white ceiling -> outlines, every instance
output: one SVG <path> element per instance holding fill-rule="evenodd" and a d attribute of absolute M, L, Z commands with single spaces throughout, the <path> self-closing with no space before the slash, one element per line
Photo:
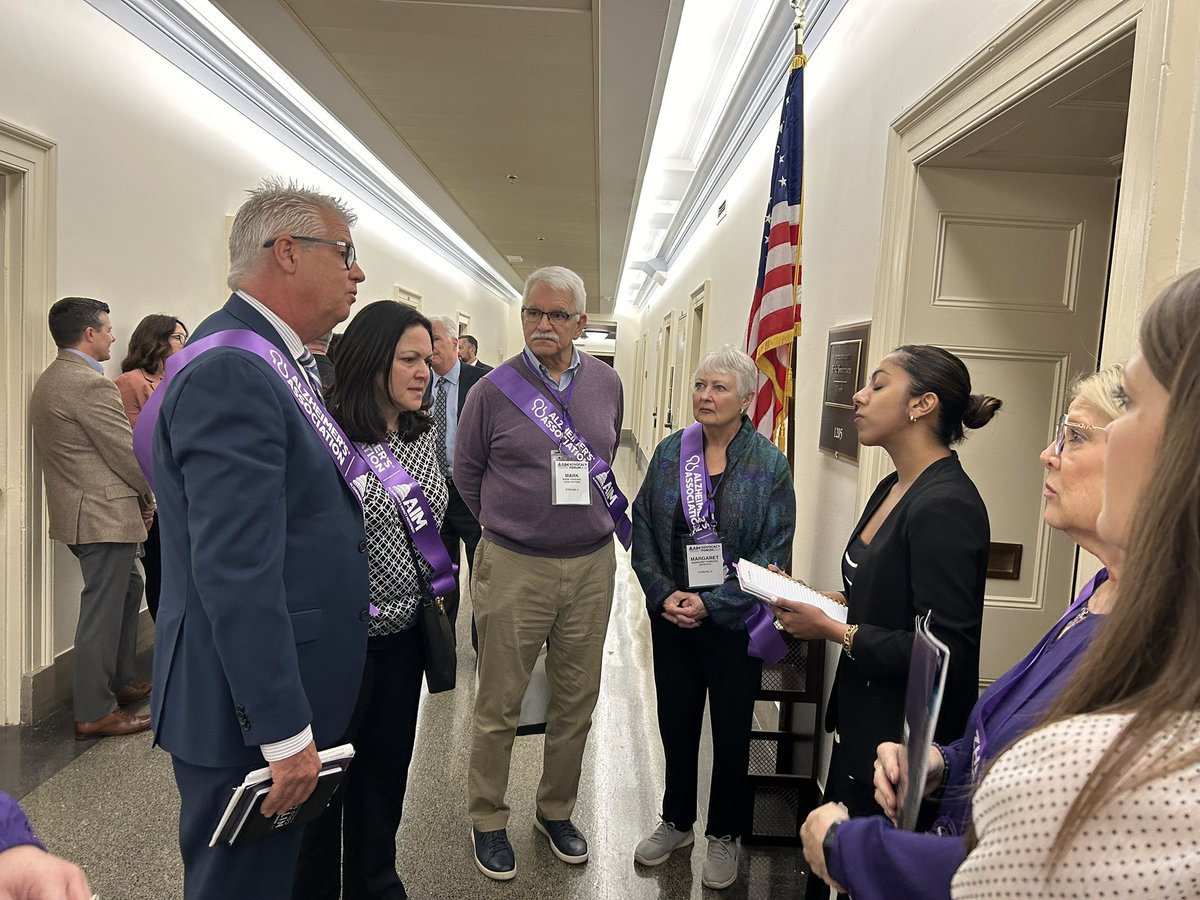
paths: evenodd
<path fill-rule="evenodd" d="M 611 313 L 633 209 L 674 44 L 683 0 L 218 0 L 216 4 L 515 286 L 538 265 L 564 264 L 584 276 L 592 313 Z"/>

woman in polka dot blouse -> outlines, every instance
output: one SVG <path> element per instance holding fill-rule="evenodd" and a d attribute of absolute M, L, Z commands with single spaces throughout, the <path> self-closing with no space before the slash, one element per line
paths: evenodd
<path fill-rule="evenodd" d="M 1140 346 L 1125 371 L 1126 412 L 1108 428 L 1104 497 L 1098 527 L 1102 538 L 1126 549 L 1125 590 L 1069 686 L 1049 713 L 1048 723 L 1003 753 L 983 779 L 973 805 L 978 842 L 953 880 L 952 897 L 1124 897 L 1191 898 L 1200 894 L 1200 586 L 1200 269 L 1172 283 L 1146 310 L 1140 330 Z"/>

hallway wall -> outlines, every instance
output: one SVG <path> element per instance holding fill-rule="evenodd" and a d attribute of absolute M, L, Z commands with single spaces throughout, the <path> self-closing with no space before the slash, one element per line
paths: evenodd
<path fill-rule="evenodd" d="M 793 565 L 797 575 L 822 586 L 840 585 L 838 559 L 856 516 L 857 467 L 817 450 L 826 335 L 831 327 L 872 318 L 882 212 L 886 145 L 891 121 L 1032 4 L 1029 0 L 963 0 L 955 3 L 848 3 L 809 61 L 805 75 L 806 144 L 803 267 L 803 329 L 796 366 L 795 476 L 799 506 Z M 656 372 L 659 350 L 654 338 L 667 311 L 687 309 L 691 292 L 707 278 L 712 282 L 707 345 L 742 344 L 754 289 L 772 158 L 779 122 L 778 111 L 768 122 L 725 189 L 726 217 L 717 224 L 714 209 L 671 269 L 668 280 L 641 315 L 641 330 L 650 331 L 648 369 Z M 690 402 L 690 390 L 683 391 L 681 410 Z M 873 358 L 888 348 L 872 347 Z"/>
<path fill-rule="evenodd" d="M 57 145 L 57 270 L 53 296 L 44 297 L 46 309 L 58 297 L 77 293 L 108 301 L 118 338 L 107 372 L 116 375 L 130 332 L 143 315 L 164 310 L 180 316 L 192 329 L 229 294 L 224 285 L 226 217 L 235 213 L 247 190 L 268 174 L 291 177 L 346 198 L 360 216 L 353 235 L 367 280 L 360 290 L 360 303 L 393 296 L 394 284 L 421 295 L 425 314 L 467 312 L 489 360 L 499 356 L 514 308 L 407 235 L 81 0 L 39 0 L 35 3 L 5 4 L 0 43 L 0 120 L 39 134 Z M 56 656 L 72 646 L 80 582 L 77 563 L 64 547 L 57 547 L 53 569 L 55 588 L 53 648 Z M 53 356 L 46 337 L 46 362 Z"/>

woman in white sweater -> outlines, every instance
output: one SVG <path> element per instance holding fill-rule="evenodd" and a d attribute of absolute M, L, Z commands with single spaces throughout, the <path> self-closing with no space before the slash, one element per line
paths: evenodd
<path fill-rule="evenodd" d="M 1200 897 L 1200 396 L 1200 269 L 1178 279 L 1147 309 L 1140 330 L 1140 346 L 1125 370 L 1126 413 L 1108 426 L 1104 498 L 1098 529 L 1104 541 L 1127 549 L 1125 583 L 1129 588 L 1043 726 L 1000 756 L 980 784 L 973 806 L 977 843 L 953 881 L 954 898 L 1126 896 Z"/>

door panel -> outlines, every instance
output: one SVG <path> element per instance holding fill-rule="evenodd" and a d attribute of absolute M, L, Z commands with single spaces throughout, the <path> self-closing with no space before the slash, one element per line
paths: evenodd
<path fill-rule="evenodd" d="M 934 343 L 956 352 L 970 369 L 974 391 L 1000 397 L 1005 405 L 994 420 L 957 449 L 988 507 L 993 541 L 1023 546 L 1019 579 L 988 579 L 980 678 L 990 682 L 1022 657 L 1057 618 L 1071 599 L 1075 564 L 1075 544 L 1042 522 L 1044 473 L 1037 456 L 1049 442 L 1067 385 L 1075 375 L 1095 371 L 1102 319 L 1116 185 L 1115 178 L 924 168 L 920 172 L 908 291 L 902 331 L 904 343 Z"/>

